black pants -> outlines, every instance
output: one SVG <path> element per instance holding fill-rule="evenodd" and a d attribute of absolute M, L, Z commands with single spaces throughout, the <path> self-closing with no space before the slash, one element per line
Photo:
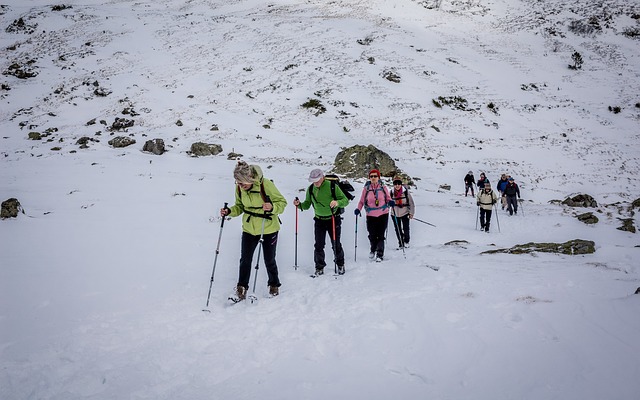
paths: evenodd
<path fill-rule="evenodd" d="M 370 243 L 370 250 L 372 253 L 376 253 L 376 256 L 381 258 L 384 256 L 385 242 L 385 233 L 387 229 L 388 223 L 388 214 L 383 214 L 383 215 L 376 217 L 367 216 L 366 219 L 367 226 L 368 236 Z"/>
<path fill-rule="evenodd" d="M 314 247 L 314 261 L 316 269 L 323 269 L 326 265 L 324 250 L 327 236 L 331 242 L 334 253 L 334 258 L 337 266 L 344 266 L 344 251 L 340 241 L 341 235 L 341 227 L 342 217 L 336 216 L 332 219 L 323 219 L 315 218 L 314 229 L 315 242 Z M 335 238 L 333 238 L 333 221 L 335 221 Z"/>
<path fill-rule="evenodd" d="M 489 230 L 491 217 L 492 215 L 492 209 L 488 210 L 483 209 L 485 208 L 480 207 L 480 217 L 481 229 L 483 229 L 488 232 Z"/>
<path fill-rule="evenodd" d="M 255 250 L 259 243 L 260 235 L 252 235 L 246 232 L 242 232 L 241 253 L 238 285 L 248 289 L 251 272 L 252 261 Z M 278 276 L 278 271 L 276 261 L 276 249 L 278 232 L 263 235 L 262 253 L 268 276 L 268 285 L 277 287 L 281 286 Z"/>
<path fill-rule="evenodd" d="M 514 211 L 517 215 L 518 208 L 518 204 L 516 195 L 512 196 L 507 195 L 506 197 L 507 203 L 507 208 L 508 212 L 512 215 Z"/>
<path fill-rule="evenodd" d="M 409 222 L 410 224 L 409 214 L 402 217 L 390 217 L 395 219 L 394 226 L 399 245 L 400 247 L 404 244 L 408 244 L 410 240 L 410 231 Z"/>
<path fill-rule="evenodd" d="M 475 196 L 474 192 L 474 188 L 472 184 L 466 184 L 465 187 L 465 198 L 467 195 L 470 188 L 471 192 L 471 196 L 473 197 Z"/>

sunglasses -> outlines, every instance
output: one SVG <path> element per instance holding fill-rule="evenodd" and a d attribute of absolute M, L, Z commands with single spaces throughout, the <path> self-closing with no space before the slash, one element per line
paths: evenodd
<path fill-rule="evenodd" d="M 396 185 L 402 185 L 402 181 L 394 181 L 393 184 Z"/>
<path fill-rule="evenodd" d="M 369 175 L 369 178 L 378 178 L 378 175 Z"/>

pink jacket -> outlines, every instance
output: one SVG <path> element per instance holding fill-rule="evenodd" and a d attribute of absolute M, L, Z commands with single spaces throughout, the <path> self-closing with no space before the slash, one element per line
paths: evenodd
<path fill-rule="evenodd" d="M 388 203 L 391 198 L 387 188 L 381 183 L 374 185 L 369 182 L 364 187 L 357 207 L 360 211 L 364 207 L 368 216 L 375 217 L 381 216 L 389 213 Z M 376 199 L 378 203 L 376 206 Z"/>

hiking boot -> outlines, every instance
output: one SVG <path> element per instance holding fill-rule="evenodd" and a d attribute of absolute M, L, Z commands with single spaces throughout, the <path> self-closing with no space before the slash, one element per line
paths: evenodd
<path fill-rule="evenodd" d="M 370 252 L 369 257 L 369 259 L 373 260 L 375 257 L 375 252 Z"/>
<path fill-rule="evenodd" d="M 316 268 L 315 272 L 315 276 L 320 276 L 324 274 L 324 272 L 322 268 Z"/>
<path fill-rule="evenodd" d="M 381 262 L 383 261 L 383 257 L 381 256 L 377 256 L 375 259 L 376 262 Z"/>
<path fill-rule="evenodd" d="M 410 247 L 408 242 L 405 242 L 404 245 L 405 250 L 406 249 Z"/>
<path fill-rule="evenodd" d="M 247 289 L 244 287 L 240 285 L 239 284 L 236 288 L 236 296 L 239 302 L 240 301 L 247 299 L 246 298 Z"/>
<path fill-rule="evenodd" d="M 269 289 L 269 295 L 272 296 L 278 296 L 279 294 L 279 288 L 276 286 L 270 286 Z"/>
<path fill-rule="evenodd" d="M 338 274 L 341 275 L 345 274 L 345 268 L 343 264 L 342 266 L 338 266 Z"/>

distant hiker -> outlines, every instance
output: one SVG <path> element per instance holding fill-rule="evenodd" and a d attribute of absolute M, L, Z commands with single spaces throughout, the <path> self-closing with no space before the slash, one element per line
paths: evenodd
<path fill-rule="evenodd" d="M 499 195 L 501 198 L 501 204 L 502 210 L 504 210 L 506 206 L 507 201 L 506 197 L 504 193 L 505 188 L 508 182 L 508 177 L 506 174 L 502 174 L 496 186 L 496 190 L 497 190 Z"/>
<path fill-rule="evenodd" d="M 235 295 L 229 299 L 237 302 L 245 299 L 249 285 L 253 254 L 261 239 L 263 240 L 262 248 L 268 279 L 269 292 L 271 296 L 277 296 L 281 285 L 278 275 L 278 270 L 276 262 L 276 248 L 280 223 L 278 215 L 283 213 L 286 206 L 286 200 L 281 194 L 271 180 L 264 178 L 261 168 L 256 165 L 249 165 L 243 161 L 239 161 L 234 170 L 234 177 L 236 182 L 235 199 L 235 204 L 229 208 L 220 209 L 220 215 L 234 217 L 244 214 L 242 221 L 242 228 L 241 255 L 239 267 L 239 276 Z"/>
<path fill-rule="evenodd" d="M 395 203 L 391 198 L 387 188 L 380 180 L 380 172 L 376 169 L 372 169 L 369 174 L 369 180 L 364 187 L 357 207 L 354 211 L 355 215 L 360 215 L 363 207 L 366 209 L 366 223 L 370 245 L 370 253 L 369 258 L 378 262 L 382 261 L 384 257 L 385 241 L 385 234 L 388 224 L 389 207 L 394 207 Z"/>
<path fill-rule="evenodd" d="M 480 216 L 481 230 L 489 231 L 493 205 L 497 202 L 498 198 L 496 194 L 492 189 L 488 181 L 487 180 L 484 186 L 479 192 L 477 198 L 477 205 L 480 209 Z"/>
<path fill-rule="evenodd" d="M 464 178 L 465 188 L 465 196 L 466 198 L 470 189 L 471 191 L 471 197 L 475 197 L 474 189 L 475 179 L 475 178 L 472 171 L 471 172 L 470 170 Z"/>
<path fill-rule="evenodd" d="M 477 187 L 480 194 L 482 188 L 487 184 L 489 183 L 489 181 L 486 177 L 485 173 L 483 172 L 482 172 L 478 181 L 477 182 Z"/>
<path fill-rule="evenodd" d="M 292 203 L 301 210 L 306 210 L 313 206 L 314 210 L 314 234 L 315 238 L 314 251 L 315 275 L 319 276 L 323 274 L 326 265 L 324 248 L 327 234 L 331 241 L 338 274 L 345 274 L 345 260 L 343 247 L 340 241 L 341 235 L 341 226 L 342 218 L 340 215 L 340 209 L 347 206 L 349 200 L 343 192 L 339 185 L 335 184 L 332 189 L 332 183 L 326 179 L 322 170 L 318 169 L 311 170 L 308 180 L 313 184 L 307 189 L 305 199 L 302 203 L 297 197 Z M 335 193 L 335 199 L 332 192 Z"/>
<path fill-rule="evenodd" d="M 408 248 L 410 240 L 410 219 L 412 219 L 415 213 L 415 204 L 407 186 L 404 186 L 400 176 L 393 177 L 393 188 L 390 193 L 391 197 L 395 204 L 393 208 L 392 219 L 395 215 L 396 222 L 394 226 L 399 245 L 399 249 L 403 247 Z"/>
<path fill-rule="evenodd" d="M 509 176 L 508 183 L 506 186 L 504 191 L 506 199 L 507 205 L 507 210 L 510 215 L 517 214 L 518 208 L 518 203 L 516 197 L 520 199 L 520 191 L 518 186 L 515 182 L 514 178 L 510 177 Z"/>

